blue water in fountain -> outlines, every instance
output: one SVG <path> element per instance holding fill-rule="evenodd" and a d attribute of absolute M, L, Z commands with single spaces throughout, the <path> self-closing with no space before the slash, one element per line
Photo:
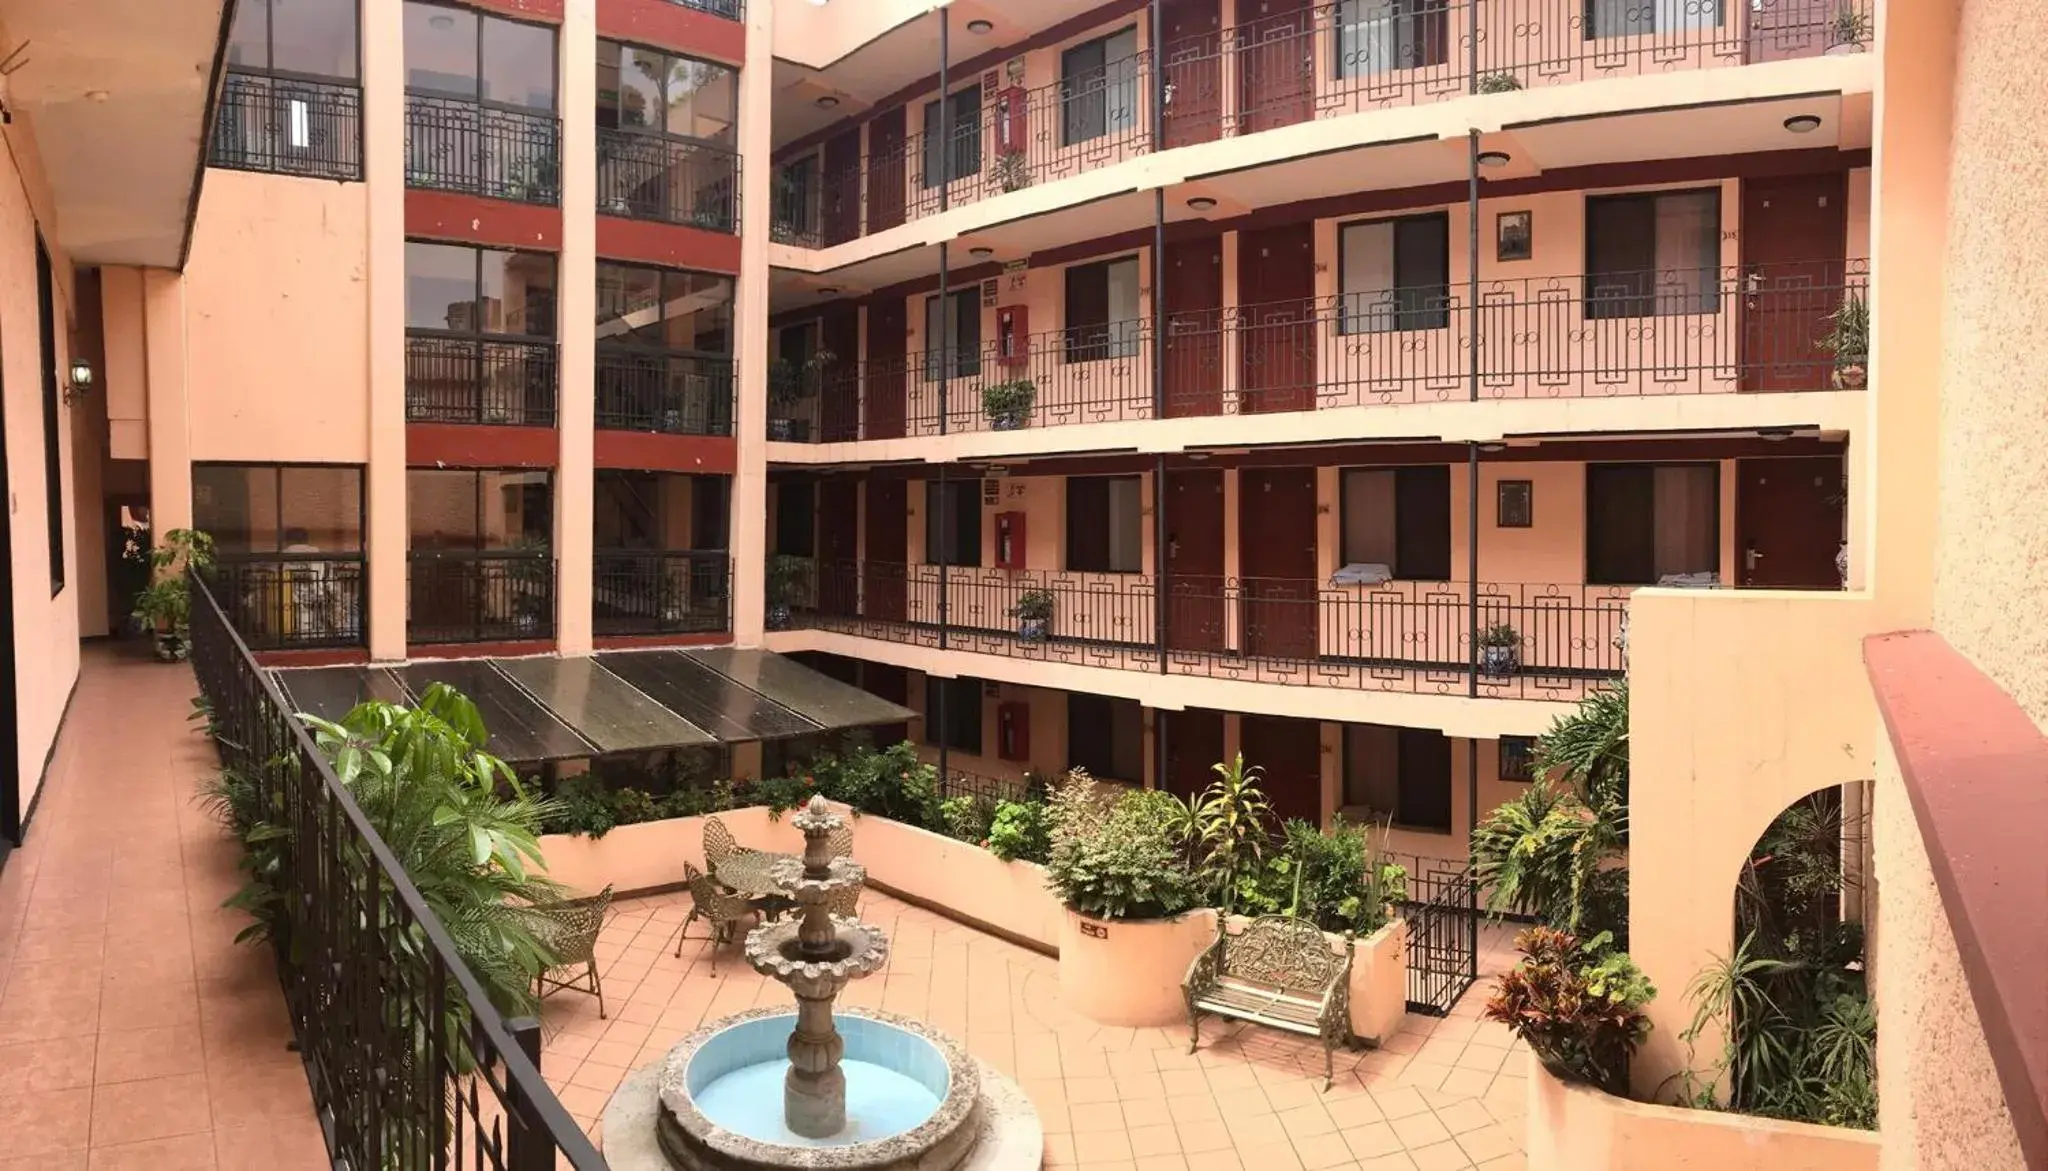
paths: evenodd
<path fill-rule="evenodd" d="M 742 1022 L 708 1039 L 692 1058 L 685 1081 L 698 1110 L 719 1126 L 757 1141 L 800 1147 L 829 1147 L 876 1141 L 914 1129 L 933 1115 L 951 1085 L 944 1055 L 926 1039 L 882 1021 L 840 1015 L 834 1022 L 846 1045 L 841 1067 L 847 1081 L 846 1128 L 838 1135 L 816 1140 L 789 1132 L 784 1123 L 784 1078 L 790 1064 L 783 1051 L 796 1020 L 792 1014 Z"/>

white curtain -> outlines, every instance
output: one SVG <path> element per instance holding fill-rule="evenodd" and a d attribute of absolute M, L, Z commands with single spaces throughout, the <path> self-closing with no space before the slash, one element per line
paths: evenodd
<path fill-rule="evenodd" d="M 1337 9 L 1337 73 L 1340 78 L 1366 77 L 1414 65 L 1400 59 L 1397 19 L 1399 12 L 1396 0 L 1342 0 Z"/>
<path fill-rule="evenodd" d="M 1396 477 L 1392 470 L 1347 469 L 1342 474 L 1342 531 L 1341 556 L 1345 564 L 1381 564 L 1393 568 L 1396 563 L 1395 518 L 1396 514 Z"/>
<path fill-rule="evenodd" d="M 1718 480 L 1716 465 L 1659 465 L 1654 472 L 1654 571 L 1658 579 L 1668 575 L 1716 572 L 1719 568 L 1719 535 L 1717 530 Z"/>
<path fill-rule="evenodd" d="M 1655 266 L 1657 274 L 1657 311 L 1660 315 L 1712 313 L 1717 309 L 1720 235 L 1718 194 L 1712 191 L 1660 196 L 1655 202 Z"/>
<path fill-rule="evenodd" d="M 1140 572 L 1142 568 L 1142 542 L 1143 526 L 1141 517 L 1140 480 L 1134 477 L 1111 479 L 1108 483 L 1109 515 L 1108 537 L 1109 567 L 1114 572 Z"/>
<path fill-rule="evenodd" d="M 1394 222 L 1383 222 L 1348 225 L 1342 229 L 1340 286 L 1343 299 L 1342 331 L 1347 334 L 1389 332 L 1399 329 L 1395 290 Z"/>
<path fill-rule="evenodd" d="M 1139 301 L 1139 266 L 1136 257 L 1109 264 L 1106 269 L 1108 320 L 1108 357 L 1133 357 L 1139 353 L 1141 316 Z"/>

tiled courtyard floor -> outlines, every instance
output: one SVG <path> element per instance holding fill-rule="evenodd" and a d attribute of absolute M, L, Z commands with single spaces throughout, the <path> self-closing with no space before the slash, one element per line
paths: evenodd
<path fill-rule="evenodd" d="M 1336 1085 L 1323 1093 L 1321 1049 L 1308 1039 L 1228 1022 L 1205 1022 L 1203 1048 L 1189 1055 L 1186 1029 L 1101 1028 L 1061 1009 L 1055 960 L 872 892 L 859 914 L 890 932 L 892 953 L 885 971 L 850 986 L 842 1001 L 908 1015 L 935 1024 L 1019 1082 L 1037 1105 L 1047 1133 L 1046 1166 L 1157 1171 L 1323 1171 L 1334 1168 L 1412 1171 L 1476 1167 L 1499 1171 L 1521 1167 L 1526 1056 L 1501 1027 L 1478 1020 L 1483 983 L 1443 1020 L 1412 1015 L 1379 1052 L 1340 1052 Z M 601 1020 L 591 997 L 561 992 L 547 1002 L 542 1070 L 573 1114 L 594 1133 L 608 1097 L 630 1070 L 651 1062 L 704 1021 L 749 1008 L 792 1002 L 783 988 L 749 970 L 733 945 L 720 950 L 715 967 L 699 923 L 676 960 L 674 933 L 689 909 L 687 895 L 637 899 L 620 905 L 599 942 L 610 1020 Z M 1510 963 L 1509 931 L 1489 927 L 1482 936 L 1482 971 L 1498 972 Z"/>
<path fill-rule="evenodd" d="M 0 873 L 0 1171 L 299 1171 L 328 1165 L 301 1064 L 285 1047 L 291 1033 L 274 970 L 264 950 L 232 943 L 246 918 L 219 905 L 237 886 L 237 848 L 192 799 L 214 764 L 212 751 L 185 718 L 196 688 L 190 669 L 137 660 L 112 647 L 87 647 L 76 694 L 26 843 Z"/>

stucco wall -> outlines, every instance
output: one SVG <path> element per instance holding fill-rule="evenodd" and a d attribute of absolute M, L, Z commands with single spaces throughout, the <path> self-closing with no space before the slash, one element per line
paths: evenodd
<path fill-rule="evenodd" d="M 2039 725 L 2048 729 L 2048 626 L 2035 619 L 2048 608 L 2048 531 L 2036 504 L 2048 491 L 2048 463 L 2040 455 L 2048 434 L 2048 373 L 2035 358 L 2040 321 L 2048 310 L 2048 273 L 2021 242 L 2048 238 L 2048 204 L 2039 195 L 2048 178 L 2048 143 L 2032 113 L 2048 94 L 2048 81 L 2031 41 L 2041 10 L 2032 0 L 1972 0 L 1964 5 L 1958 34 L 1951 155 L 1946 309 L 1943 317 L 1945 381 L 1941 402 L 1941 453 L 1934 626 L 2013 697 Z"/>

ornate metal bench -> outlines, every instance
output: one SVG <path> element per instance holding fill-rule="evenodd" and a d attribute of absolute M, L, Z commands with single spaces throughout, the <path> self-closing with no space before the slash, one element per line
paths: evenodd
<path fill-rule="evenodd" d="M 1232 936 L 1220 916 L 1218 938 L 1192 962 L 1183 984 L 1191 1031 L 1190 1053 L 1200 1046 L 1199 1020 L 1204 1011 L 1321 1039 L 1325 1052 L 1325 1090 L 1333 1080 L 1333 1050 L 1349 1041 L 1349 983 L 1356 941 L 1347 933 L 1343 954 L 1333 953 L 1323 933 L 1312 922 L 1283 916 L 1265 916 L 1252 920 L 1241 933 Z"/>

